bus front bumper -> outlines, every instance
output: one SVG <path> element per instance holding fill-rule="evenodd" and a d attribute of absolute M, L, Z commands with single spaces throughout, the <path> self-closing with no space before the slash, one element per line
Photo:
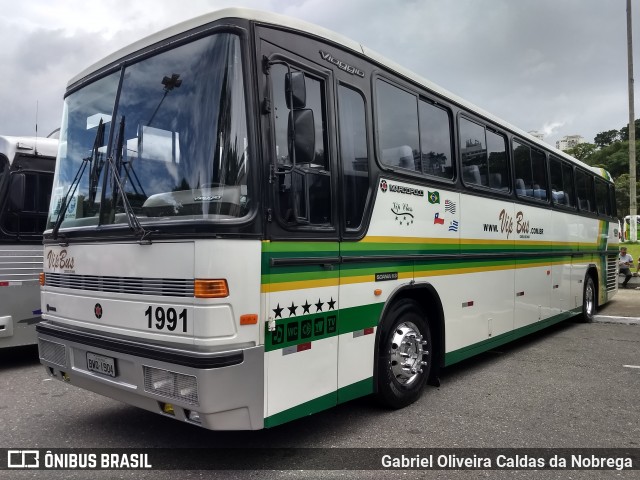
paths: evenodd
<path fill-rule="evenodd" d="M 40 361 L 53 377 L 90 391 L 157 413 L 213 430 L 253 430 L 264 428 L 264 346 L 248 347 L 219 352 L 205 352 L 155 345 L 124 338 L 116 338 L 42 321 L 37 328 Z"/>

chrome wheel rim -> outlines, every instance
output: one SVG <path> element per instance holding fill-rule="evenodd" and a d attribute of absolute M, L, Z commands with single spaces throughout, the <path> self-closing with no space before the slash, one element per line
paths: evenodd
<path fill-rule="evenodd" d="M 398 325 L 395 330 L 391 339 L 389 349 L 389 368 L 391 373 L 400 384 L 407 386 L 415 382 L 418 377 L 423 373 L 423 367 L 427 365 L 427 358 L 429 354 L 427 342 L 422 336 L 418 328 L 411 322 L 405 322 Z"/>
<path fill-rule="evenodd" d="M 594 290 L 593 283 L 589 281 L 586 286 L 585 295 L 585 306 L 586 314 L 590 317 L 593 313 L 595 300 L 594 302 L 594 298 L 595 295 Z"/>

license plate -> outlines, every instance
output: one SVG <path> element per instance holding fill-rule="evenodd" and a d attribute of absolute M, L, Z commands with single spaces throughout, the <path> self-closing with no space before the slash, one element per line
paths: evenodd
<path fill-rule="evenodd" d="M 87 364 L 88 370 L 110 376 L 115 378 L 116 374 L 115 363 L 115 359 L 107 356 L 99 355 L 93 353 L 87 352 Z"/>

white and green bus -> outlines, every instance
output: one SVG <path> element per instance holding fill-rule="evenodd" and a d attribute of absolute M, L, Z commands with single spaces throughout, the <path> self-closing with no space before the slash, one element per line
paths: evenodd
<path fill-rule="evenodd" d="M 39 277 L 42 273 L 43 261 L 42 239 L 47 219 L 58 143 L 57 139 L 0 135 L 0 348 L 37 344 L 35 325 L 40 321 L 40 288 Z"/>
<path fill-rule="evenodd" d="M 441 368 L 579 314 L 587 320 L 616 292 L 617 244 L 614 192 L 610 178 L 355 43 L 319 27 L 277 15 L 231 8 L 210 14 L 158 33 L 113 54 L 71 80 L 65 97 L 60 149 L 44 251 L 43 322 L 37 326 L 41 361 L 53 377 L 153 412 L 210 429 L 257 429 L 274 426 L 373 393 L 385 404 L 397 409 L 416 400 L 426 384 L 437 384 Z"/>

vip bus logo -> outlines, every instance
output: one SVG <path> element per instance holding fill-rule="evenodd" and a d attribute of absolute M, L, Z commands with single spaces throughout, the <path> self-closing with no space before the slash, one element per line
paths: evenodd
<path fill-rule="evenodd" d="M 380 188 L 383 193 L 387 191 L 388 187 L 386 180 L 381 180 L 380 184 Z"/>
<path fill-rule="evenodd" d="M 53 250 L 48 251 L 47 257 L 48 265 L 49 269 L 59 269 L 67 271 L 72 271 L 74 268 L 75 261 L 74 257 L 69 257 L 66 249 L 62 249 L 57 255 Z"/>

